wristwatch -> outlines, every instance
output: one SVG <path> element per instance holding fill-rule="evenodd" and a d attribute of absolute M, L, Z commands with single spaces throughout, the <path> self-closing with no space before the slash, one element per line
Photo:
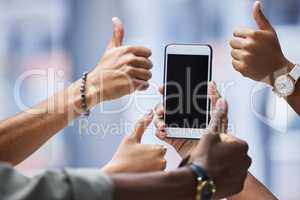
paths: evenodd
<path fill-rule="evenodd" d="M 204 169 L 199 166 L 195 164 L 191 164 L 190 166 L 193 172 L 195 173 L 197 181 L 196 196 L 195 200 L 211 200 L 216 191 L 216 187 L 213 180 L 209 177 Z"/>
<path fill-rule="evenodd" d="M 179 166 L 179 167 L 190 166 L 190 167 L 195 175 L 197 183 L 196 191 L 196 195 L 195 200 L 211 200 L 216 191 L 216 187 L 214 182 L 209 176 L 203 168 L 196 164 L 190 162 L 190 156 L 188 156 L 184 159 L 183 159 Z"/>
<path fill-rule="evenodd" d="M 296 64 L 292 70 L 288 73 L 280 76 L 276 78 L 274 85 L 273 91 L 279 95 L 281 97 L 287 97 L 294 93 L 295 89 L 295 86 L 300 77 L 300 65 Z"/>

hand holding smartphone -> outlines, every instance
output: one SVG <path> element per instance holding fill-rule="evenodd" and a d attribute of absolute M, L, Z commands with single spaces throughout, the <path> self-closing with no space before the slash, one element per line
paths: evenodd
<path fill-rule="evenodd" d="M 212 48 L 208 45 L 191 45 L 171 44 L 166 47 L 165 52 L 165 67 L 164 82 L 165 86 L 164 97 L 164 105 L 166 110 L 164 118 L 165 119 L 167 136 L 171 138 L 180 138 L 199 139 L 204 134 L 209 122 L 210 102 L 207 94 L 208 92 L 208 84 L 211 79 L 212 72 Z"/>

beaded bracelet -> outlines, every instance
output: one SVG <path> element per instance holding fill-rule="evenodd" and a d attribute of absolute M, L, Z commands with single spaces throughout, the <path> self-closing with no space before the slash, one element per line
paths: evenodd
<path fill-rule="evenodd" d="M 81 85 L 80 89 L 81 101 L 81 109 L 83 110 L 82 115 L 86 117 L 88 117 L 90 114 L 90 110 L 88 108 L 86 94 L 86 82 L 88 74 L 88 72 L 84 72 L 81 78 Z"/>

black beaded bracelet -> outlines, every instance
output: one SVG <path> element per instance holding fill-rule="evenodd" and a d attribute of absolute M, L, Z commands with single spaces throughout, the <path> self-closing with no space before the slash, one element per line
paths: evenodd
<path fill-rule="evenodd" d="M 88 108 L 86 94 L 86 84 L 88 73 L 89 72 L 84 72 L 81 78 L 81 85 L 80 89 L 81 101 L 81 109 L 83 110 L 82 115 L 86 117 L 88 117 L 90 114 L 90 110 Z"/>

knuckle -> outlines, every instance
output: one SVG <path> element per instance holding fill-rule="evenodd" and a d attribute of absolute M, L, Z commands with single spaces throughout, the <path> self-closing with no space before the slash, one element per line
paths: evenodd
<path fill-rule="evenodd" d="M 220 139 L 219 136 L 220 135 L 214 134 L 205 134 L 207 135 L 203 136 L 202 140 L 205 141 L 209 142 L 210 143 L 216 142 Z"/>
<path fill-rule="evenodd" d="M 127 66 L 125 69 L 125 73 L 129 74 L 133 74 L 132 73 L 134 70 L 134 68 L 130 66 Z"/>
<path fill-rule="evenodd" d="M 251 61 L 251 54 L 247 52 L 243 52 L 242 56 L 242 60 L 243 60 L 248 63 L 249 62 Z"/>
<path fill-rule="evenodd" d="M 244 42 L 246 43 L 245 44 L 244 49 L 251 51 L 252 50 L 255 48 L 255 42 L 252 40 L 248 40 Z"/>
<path fill-rule="evenodd" d="M 131 54 L 128 54 L 124 60 L 124 64 L 128 64 L 134 61 L 135 60 L 135 56 L 134 55 L 130 53 Z"/>
<path fill-rule="evenodd" d="M 253 30 L 249 30 L 249 35 L 251 38 L 255 38 L 257 36 L 257 32 Z"/>
<path fill-rule="evenodd" d="M 129 53 L 133 51 L 133 47 L 131 46 L 125 46 L 125 53 Z"/>
<path fill-rule="evenodd" d="M 251 166 L 252 162 L 252 158 L 248 156 L 247 157 L 247 169 Z"/>
<path fill-rule="evenodd" d="M 231 56 L 234 57 L 235 55 L 235 50 L 233 48 L 231 51 Z"/>

